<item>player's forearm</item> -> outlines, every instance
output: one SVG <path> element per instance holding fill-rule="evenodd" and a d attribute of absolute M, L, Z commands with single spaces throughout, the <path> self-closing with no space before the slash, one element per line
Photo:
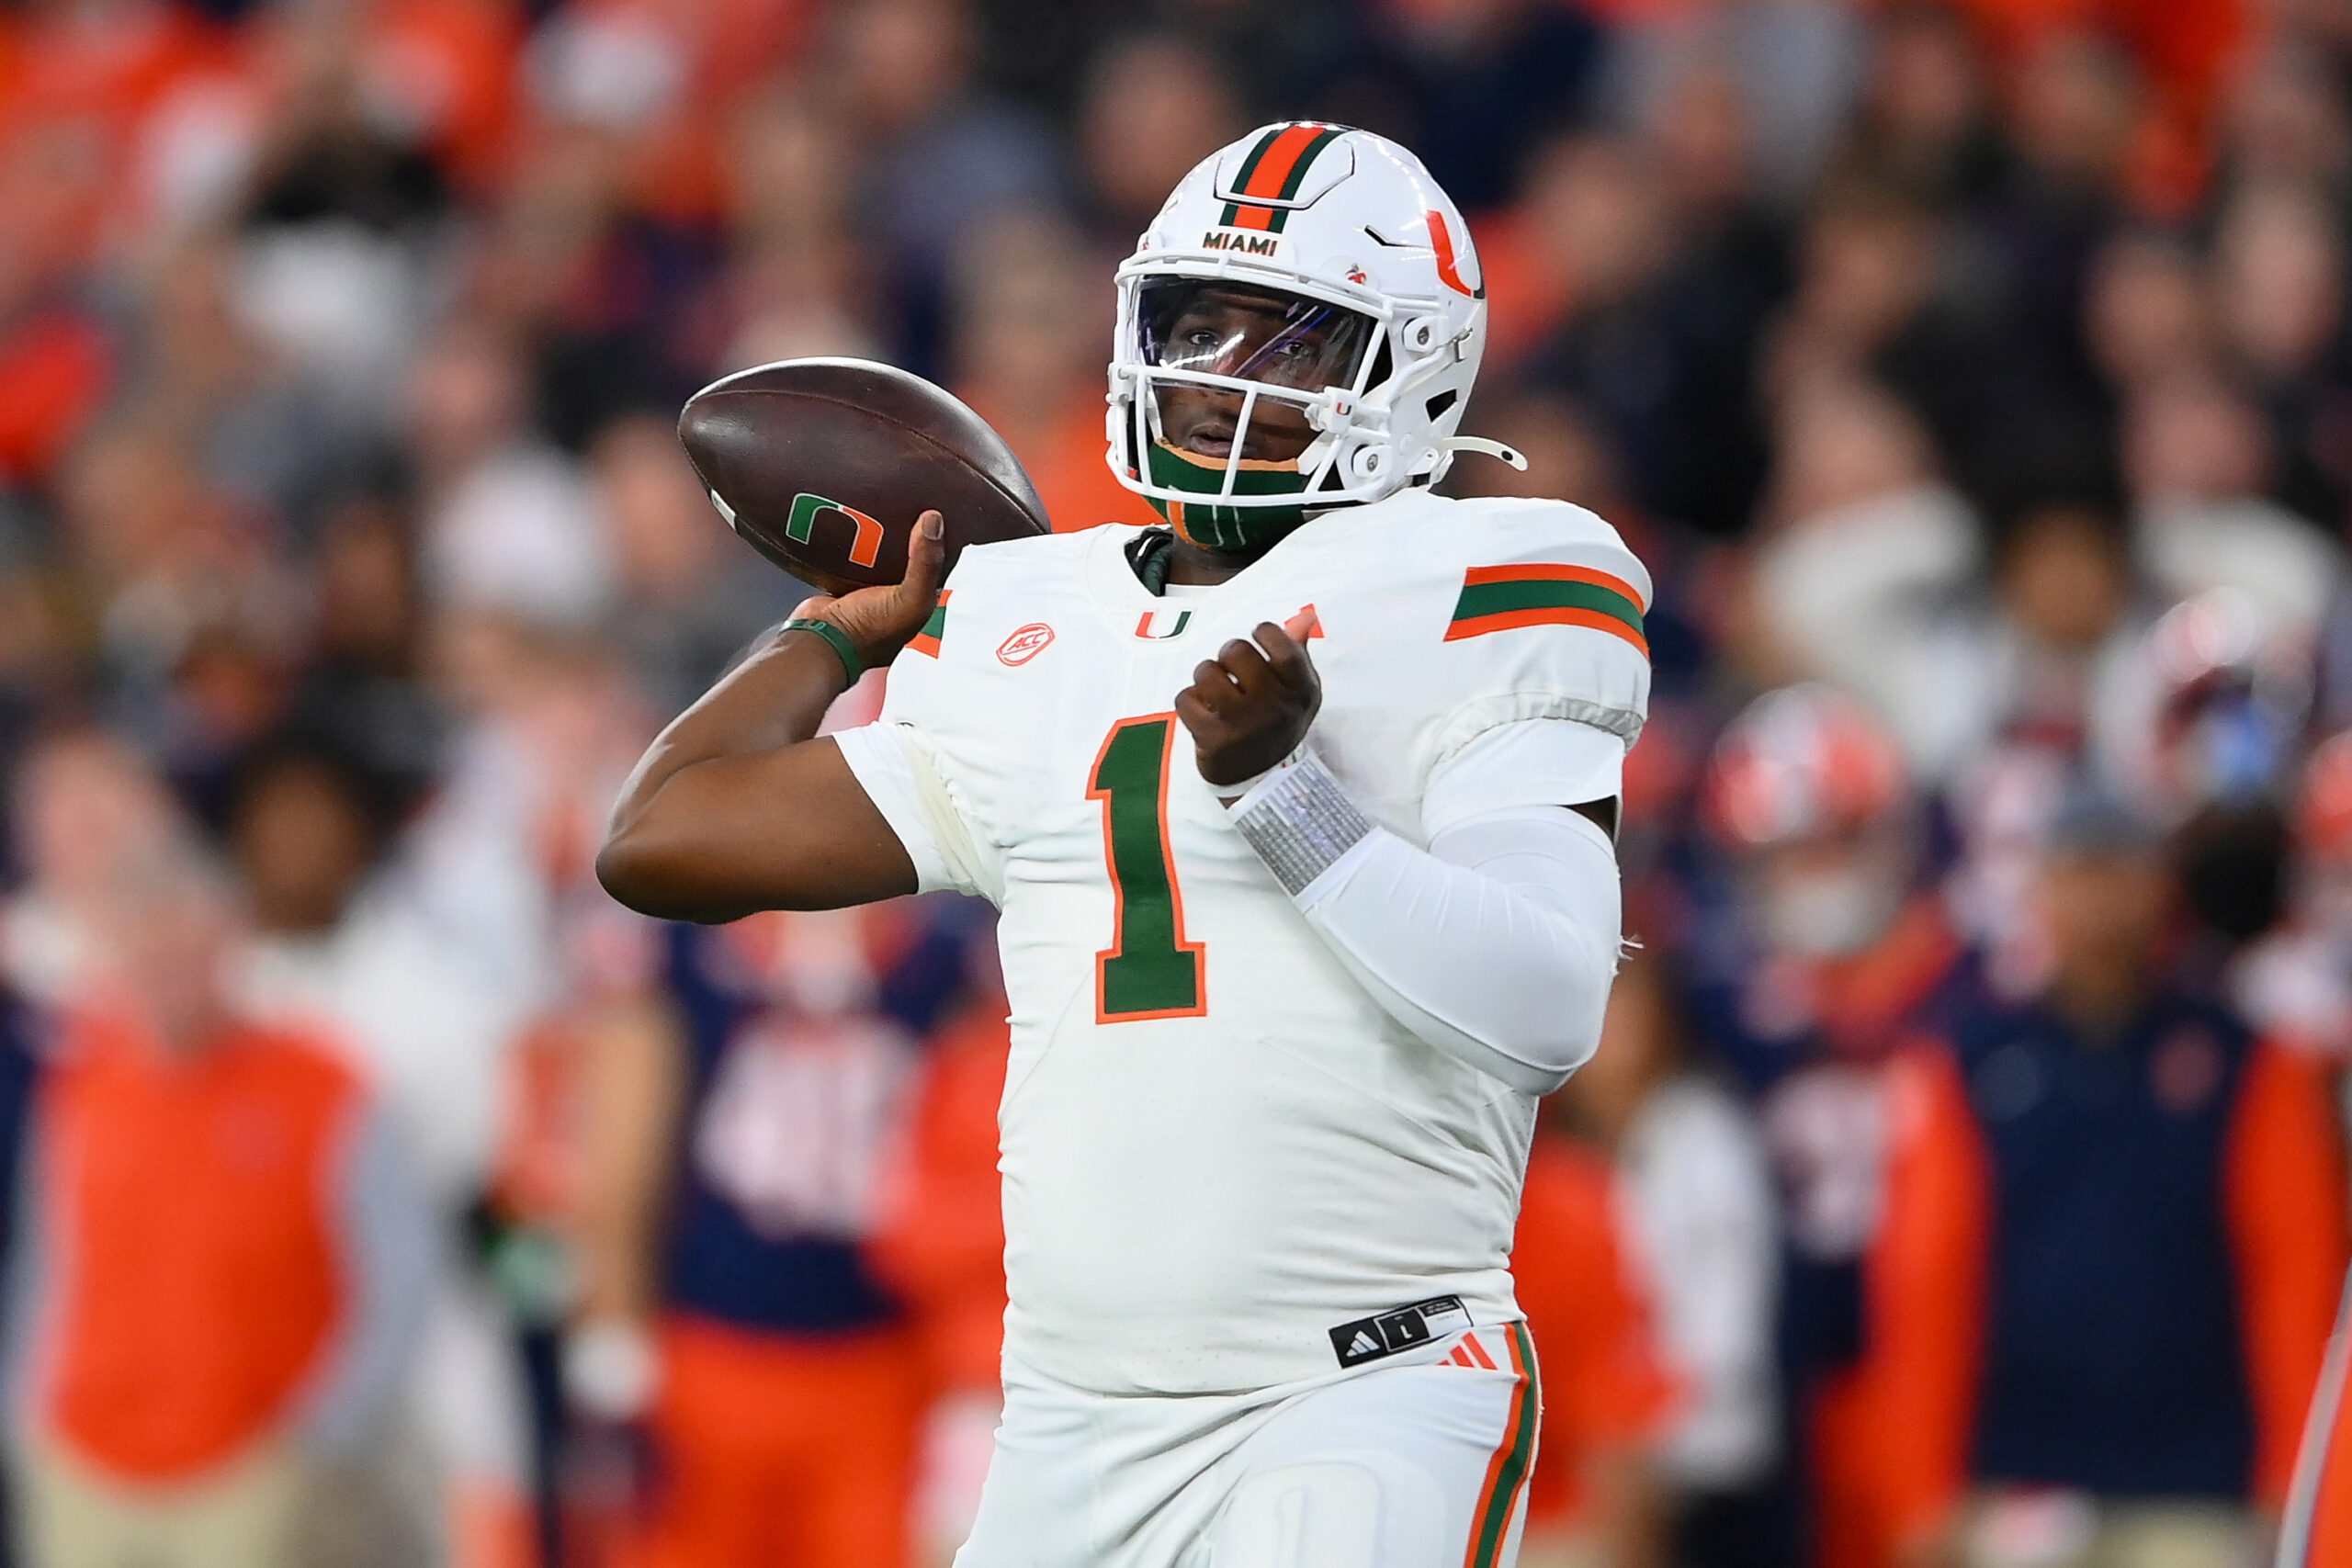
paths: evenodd
<path fill-rule="evenodd" d="M 879 899 L 914 889 L 913 866 L 831 743 L 815 739 L 823 714 L 845 686 L 845 669 L 831 648 L 811 634 L 782 636 L 726 677 L 658 737 L 625 786 L 615 807 L 596 866 L 601 882 L 624 905 L 660 918 L 718 922 L 767 908 L 831 908 Z"/>
<path fill-rule="evenodd" d="M 613 812 L 612 829 L 619 833 L 651 806 L 668 782 L 682 770 L 702 762 L 773 751 L 814 739 L 825 713 L 847 684 L 840 658 L 814 635 L 794 634 L 775 637 L 720 680 L 659 734 L 625 786 Z"/>
<path fill-rule="evenodd" d="M 1427 852 L 1357 818 L 1340 796 L 1293 807 L 1300 840 L 1284 844 L 1284 827 L 1246 800 L 1238 812 L 1246 834 L 1296 897 L 1312 926 L 1385 1010 L 1425 1042 L 1530 1094 L 1555 1090 L 1597 1047 L 1621 934 L 1617 868 L 1605 834 L 1565 807 L 1515 811 L 1455 829 Z"/>

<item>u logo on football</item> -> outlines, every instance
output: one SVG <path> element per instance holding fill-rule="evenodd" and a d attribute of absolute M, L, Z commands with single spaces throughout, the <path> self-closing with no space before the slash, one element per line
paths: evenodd
<path fill-rule="evenodd" d="M 826 512 L 837 513 L 850 519 L 856 532 L 848 555 L 852 563 L 868 568 L 876 564 L 883 536 L 882 525 L 868 514 L 832 500 L 809 492 L 800 492 L 794 497 L 786 529 L 786 537 L 804 546 L 810 541 L 817 517 Z"/>
<path fill-rule="evenodd" d="M 1026 663 L 1043 650 L 1054 638 L 1054 631 L 1048 625 L 1040 622 L 1024 625 L 1009 635 L 997 650 L 997 658 L 1005 665 L 1014 667 Z"/>

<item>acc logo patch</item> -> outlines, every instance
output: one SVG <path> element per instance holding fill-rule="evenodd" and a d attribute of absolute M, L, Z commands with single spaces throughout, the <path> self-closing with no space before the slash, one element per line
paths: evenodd
<path fill-rule="evenodd" d="M 1040 622 L 1027 624 L 1014 630 L 998 648 L 997 656 L 1001 662 L 1010 667 L 1017 667 L 1030 661 L 1054 640 L 1055 633 L 1049 625 Z"/>

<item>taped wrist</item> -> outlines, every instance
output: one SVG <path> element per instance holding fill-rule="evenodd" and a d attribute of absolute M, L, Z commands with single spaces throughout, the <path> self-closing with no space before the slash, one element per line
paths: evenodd
<path fill-rule="evenodd" d="M 1324 765 L 1310 752 L 1301 751 L 1295 760 L 1260 784 L 1234 807 L 1234 825 L 1290 896 L 1295 897 L 1374 828 Z"/>

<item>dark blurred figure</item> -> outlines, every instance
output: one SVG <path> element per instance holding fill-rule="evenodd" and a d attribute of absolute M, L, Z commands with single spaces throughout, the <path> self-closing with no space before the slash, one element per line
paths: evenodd
<path fill-rule="evenodd" d="M 1978 40 L 1962 16 L 1947 5 L 1911 0 L 1887 9 L 1873 30 L 1865 85 L 1849 141 L 1838 162 L 1848 173 L 1884 181 L 1939 209 L 1966 206 L 1986 196 L 2002 177 L 2007 155 L 1994 115 L 1994 87 Z"/>
<path fill-rule="evenodd" d="M 1741 713 L 1719 739 L 1702 788 L 1707 822 L 1732 884 L 1723 906 L 1708 911 L 1689 951 L 1698 1020 L 1707 1037 L 1759 1091 L 1764 1138 L 1782 1187 L 1787 1242 L 1782 1320 L 1783 1372 L 1809 1513 L 1807 1560 L 1834 1568 L 1882 1568 L 1935 1536 L 1944 1501 L 1918 1479 L 1957 1465 L 1911 1439 L 1913 1424 L 1959 1400 L 1961 1390 L 1906 1379 L 1909 1345 L 1937 1332 L 1955 1306 L 1916 1269 L 1909 1243 L 1882 1222 L 1905 1193 L 1946 1189 L 1934 1126 L 1908 1113 L 1921 1078 L 1937 1069 L 1914 1035 L 1961 981 L 1962 953 L 1939 899 L 1919 887 L 1927 824 L 1892 739 L 1850 699 L 1824 685 L 1799 685 L 1767 694 Z"/>
<path fill-rule="evenodd" d="M 1364 123 L 1413 147 L 1437 181 L 1466 212 L 1476 213 L 1505 199 L 1525 151 L 1540 137 L 1585 123 L 1601 55 L 1602 34 L 1592 19 L 1578 10 L 1517 0 L 1383 0 L 1365 8 L 1374 47 L 1349 80 L 1326 90 L 1349 112 L 1369 111 Z"/>
<path fill-rule="evenodd" d="M 2260 1551 L 2263 1515 L 2279 1506 L 2351 1248 L 2343 1140 L 2314 1064 L 2253 1037 L 2236 1017 L 2182 988 L 2166 965 L 2177 895 L 2156 836 L 2111 798 L 2086 793 L 2072 799 L 2052 826 L 2037 900 L 2053 959 L 2047 987 L 2021 1003 L 1980 998 L 1955 1010 L 1944 1032 L 1956 1070 L 1925 1085 L 1961 1115 L 1949 1166 L 1967 1179 L 1934 1207 L 1900 1200 L 1886 1221 L 1953 1299 L 1982 1303 L 1981 1314 L 1945 1341 L 1913 1339 L 1909 1375 L 1936 1382 L 1964 1372 L 1974 1394 L 1961 1406 L 1914 1411 L 1922 1448 L 1966 1447 L 1974 1499 L 1956 1526 L 1959 1560 L 1973 1566 L 2014 1562 L 2023 1542 L 2049 1564 L 2237 1564 Z"/>
<path fill-rule="evenodd" d="M 831 17 L 832 39 L 822 63 L 862 154 L 857 217 L 877 242 L 899 308 L 895 355 L 909 367 L 935 377 L 944 361 L 947 272 L 960 241 L 981 218 L 1014 208 L 1051 204 L 1061 197 L 1064 179 L 1058 151 L 1043 124 L 1027 111 L 989 95 L 973 79 L 973 20 L 967 0 L 851 0 Z"/>
<path fill-rule="evenodd" d="M 1634 1246 L 1651 1281 L 1660 1348 L 1683 1383 L 1682 1397 L 1658 1445 L 1656 1466 L 1672 1513 L 1670 1562 L 1681 1568 L 1727 1568 L 1793 1562 L 1795 1544 L 1771 1483 L 1782 1456 L 1776 1349 L 1781 1265 L 1778 1202 L 1755 1113 L 1725 1083 L 1695 1062 L 1663 959 L 1645 950 L 1620 968 L 1600 1050 L 1563 1091 L 1562 1109 L 1612 1160 Z"/>
<path fill-rule="evenodd" d="M 962 980 L 957 935 L 924 921 L 922 906 L 901 903 L 824 913 L 771 912 L 719 928 L 664 928 L 641 1000 L 586 1040 L 582 1297 L 566 1353 L 565 1385 L 581 1428 L 574 1441 L 575 1487 L 596 1496 L 650 1568 L 758 1568 L 779 1560 L 818 1568 L 898 1568 L 910 1561 L 910 1506 L 926 1389 L 923 1359 L 904 1303 L 888 1287 L 864 1247 L 879 1224 L 885 1158 L 900 1134 L 917 1066 L 917 1043 Z"/>
<path fill-rule="evenodd" d="M 1089 65 L 1083 78 L 1076 136 L 1088 211 L 1099 245 L 1110 255 L 1125 254 L 1184 175 L 1203 158 L 1240 136 L 1250 125 L 1224 62 L 1186 32 L 1140 33 L 1111 43 Z"/>
<path fill-rule="evenodd" d="M 618 592 L 614 623 L 621 650 L 646 701 L 662 716 L 675 714 L 693 702 L 762 629 L 781 621 L 806 592 L 788 576 L 763 569 L 746 554 L 712 505 L 679 445 L 673 417 L 648 412 L 617 419 L 598 431 L 588 450 L 588 473 L 610 534 Z"/>
<path fill-rule="evenodd" d="M 1737 229 L 1699 230 L 1698 242 L 1678 252 L 1679 213 L 1652 151 L 1629 141 L 1577 138 L 1547 143 L 1533 161 L 1521 216 L 1504 231 L 1495 290 L 1514 290 L 1513 313 L 1497 324 L 1503 365 L 1518 353 L 1530 380 L 1569 395 L 1600 419 L 1623 457 L 1630 493 L 1648 513 L 1719 535 L 1742 531 L 1766 462 L 1752 394 L 1754 334 L 1781 291 L 1774 245 L 1750 244 Z M 1691 448 L 1711 453 L 1705 464 L 1684 460 Z"/>
<path fill-rule="evenodd" d="M 443 760 L 448 718 L 425 688 L 423 647 L 425 612 L 414 528 L 406 485 L 390 475 L 353 489 L 325 508 L 312 555 L 315 592 L 310 649 L 291 700 L 288 718 L 296 728 L 333 738 L 389 785 L 396 807 L 405 807 L 426 792 Z"/>

